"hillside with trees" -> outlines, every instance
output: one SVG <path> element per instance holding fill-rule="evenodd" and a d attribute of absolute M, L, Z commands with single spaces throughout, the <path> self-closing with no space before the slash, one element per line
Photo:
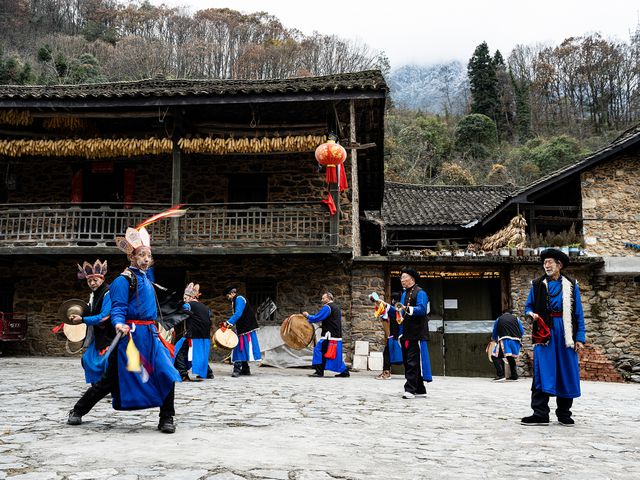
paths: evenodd
<path fill-rule="evenodd" d="M 386 175 L 389 180 L 412 183 L 441 184 L 525 184 L 578 159 L 610 141 L 626 129 L 640 121 L 640 28 L 625 42 L 608 40 L 597 34 L 568 38 L 558 45 L 518 45 L 505 57 L 482 41 L 471 54 L 466 67 L 459 62 L 422 67 L 405 65 L 391 72 L 385 54 L 351 40 L 319 34 L 305 35 L 294 28 L 286 28 L 277 18 L 264 12 L 245 14 L 229 9 L 204 9 L 191 14 L 182 9 L 151 5 L 148 1 L 101 0 L 0 0 L 0 84 L 68 84 L 145 79 L 160 76 L 167 78 L 265 79 L 340 73 L 377 68 L 383 71 L 390 87 L 390 98 L 386 121 Z"/>

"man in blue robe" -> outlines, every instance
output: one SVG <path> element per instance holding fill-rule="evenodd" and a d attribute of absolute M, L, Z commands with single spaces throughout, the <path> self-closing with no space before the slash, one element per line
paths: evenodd
<path fill-rule="evenodd" d="M 556 396 L 557 407 L 555 413 L 560 424 L 566 426 L 574 426 L 571 409 L 574 398 L 580 397 L 580 372 L 578 358 L 578 352 L 583 349 L 586 339 L 586 332 L 579 288 L 577 282 L 561 273 L 561 269 L 569 265 L 569 257 L 561 251 L 554 249 L 546 249 L 541 254 L 545 274 L 532 281 L 529 295 L 525 307 L 525 315 L 532 320 L 532 342 L 534 346 L 534 358 L 531 403 L 533 415 L 522 418 L 521 423 L 525 425 L 549 425 L 549 396 Z"/>
<path fill-rule="evenodd" d="M 85 373 L 85 382 L 92 384 L 98 382 L 106 371 L 108 364 L 108 359 L 105 355 L 110 344 L 115 336 L 115 330 L 110 321 L 111 303 L 109 292 L 109 285 L 104 281 L 108 269 L 106 259 L 103 263 L 97 260 L 94 264 L 84 262 L 82 266 L 78 265 L 78 279 L 85 279 L 91 291 L 88 304 L 82 316 L 78 315 L 71 315 L 69 319 L 73 324 L 85 323 L 88 327 L 84 346 L 85 350 L 81 360 Z"/>
<path fill-rule="evenodd" d="M 524 332 L 522 324 L 518 318 L 510 312 L 506 310 L 494 323 L 492 334 L 492 339 L 495 343 L 495 347 L 491 353 L 491 358 L 494 364 L 496 371 L 496 376 L 493 380 L 498 382 L 506 380 L 505 374 L 504 359 L 508 361 L 510 372 L 510 376 L 508 380 L 513 381 L 518 380 L 516 360 L 520 353 L 521 347 L 521 343 Z"/>
<path fill-rule="evenodd" d="M 201 294 L 199 284 L 189 283 L 183 293 L 184 307 L 190 314 L 185 320 L 185 336 L 186 340 L 176 355 L 175 365 L 184 381 L 199 381 L 203 378 L 213 379 L 214 376 L 209 364 L 211 325 L 211 312 L 209 308 L 198 300 Z M 195 378 L 189 377 L 188 371 L 190 367 Z"/>
<path fill-rule="evenodd" d="M 342 316 L 340 307 L 334 303 L 334 296 L 329 292 L 325 292 L 321 298 L 323 305 L 317 313 L 311 316 L 306 310 L 303 314 L 310 323 L 322 322 L 321 333 L 321 338 L 315 346 L 313 354 L 312 365 L 315 369 L 315 373 L 310 375 L 312 377 L 323 377 L 325 369 L 332 371 L 337 372 L 336 377 L 349 377 L 350 374 L 346 365 L 343 360 L 342 345 Z"/>
<path fill-rule="evenodd" d="M 406 399 L 413 399 L 417 397 L 426 397 L 426 390 L 424 382 L 431 382 L 432 378 L 428 348 L 429 330 L 428 326 L 429 300 L 427 294 L 417 283 L 420 278 L 419 273 L 414 268 L 406 267 L 401 270 L 400 280 L 403 290 L 399 303 L 395 305 L 388 305 L 387 312 L 390 318 L 398 318 L 402 326 L 401 342 L 406 380 L 402 397 Z"/>
<path fill-rule="evenodd" d="M 146 273 L 152 262 L 150 239 L 145 228 L 128 228 L 125 238 L 116 238 L 118 248 L 126 252 L 131 265 L 111 283 L 110 293 L 112 302 L 111 321 L 117 334 L 122 334 L 122 339 L 112 351 L 107 371 L 100 381 L 88 389 L 69 413 L 67 424 L 76 425 L 82 424 L 82 416 L 86 415 L 98 401 L 111 392 L 113 408 L 117 410 L 133 410 L 160 407 L 160 417 L 158 429 L 164 433 L 174 433 L 174 396 L 175 382 L 180 380 L 180 375 L 174 367 L 169 352 L 159 339 L 155 324 L 158 307 L 154 288 Z"/>
<path fill-rule="evenodd" d="M 230 286 L 225 289 L 223 293 L 231 303 L 232 311 L 232 316 L 223 324 L 224 328 L 229 328 L 235 325 L 239 342 L 237 346 L 233 349 L 231 358 L 234 368 L 231 376 L 236 378 L 242 375 L 245 376 L 251 375 L 249 362 L 261 360 L 261 353 L 257 333 L 259 327 L 255 313 L 253 309 L 244 296 L 238 294 L 238 289 L 234 286 Z"/>

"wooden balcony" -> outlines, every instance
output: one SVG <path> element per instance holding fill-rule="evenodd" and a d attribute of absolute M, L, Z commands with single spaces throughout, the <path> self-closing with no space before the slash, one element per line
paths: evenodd
<path fill-rule="evenodd" d="M 293 202 L 289 203 L 235 204 L 209 204 L 189 205 L 187 213 L 184 217 L 157 222 L 148 227 L 155 253 L 163 254 L 178 253 L 182 254 L 281 253 L 336 251 L 339 240 L 330 234 L 330 216 L 327 209 L 317 203 Z M 0 253 L 67 253 L 83 251 L 101 253 L 115 253 L 115 236 L 123 234 L 127 227 L 134 226 L 152 215 L 169 207 L 168 205 L 138 204 L 126 209 L 120 204 L 8 204 L 0 208 Z"/>

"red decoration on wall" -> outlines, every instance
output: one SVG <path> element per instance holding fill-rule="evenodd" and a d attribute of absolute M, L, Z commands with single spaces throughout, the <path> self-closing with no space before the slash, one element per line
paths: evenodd
<path fill-rule="evenodd" d="M 129 167 L 124 168 L 124 193 L 123 191 L 124 208 L 132 208 L 135 198 L 135 168 Z"/>
<path fill-rule="evenodd" d="M 73 203 L 81 203 L 83 194 L 83 171 L 84 170 L 80 169 L 74 173 L 73 173 L 71 185 L 71 189 L 70 202 Z"/>

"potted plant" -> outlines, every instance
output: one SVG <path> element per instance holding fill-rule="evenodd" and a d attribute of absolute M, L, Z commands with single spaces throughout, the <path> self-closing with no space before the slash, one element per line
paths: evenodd
<path fill-rule="evenodd" d="M 501 256 L 509 256 L 510 254 L 510 249 L 507 247 L 503 247 L 498 250 L 498 254 Z"/>
<path fill-rule="evenodd" d="M 569 245 L 569 255 L 572 257 L 576 257 L 580 255 L 580 244 L 578 243 L 574 243 Z"/>

